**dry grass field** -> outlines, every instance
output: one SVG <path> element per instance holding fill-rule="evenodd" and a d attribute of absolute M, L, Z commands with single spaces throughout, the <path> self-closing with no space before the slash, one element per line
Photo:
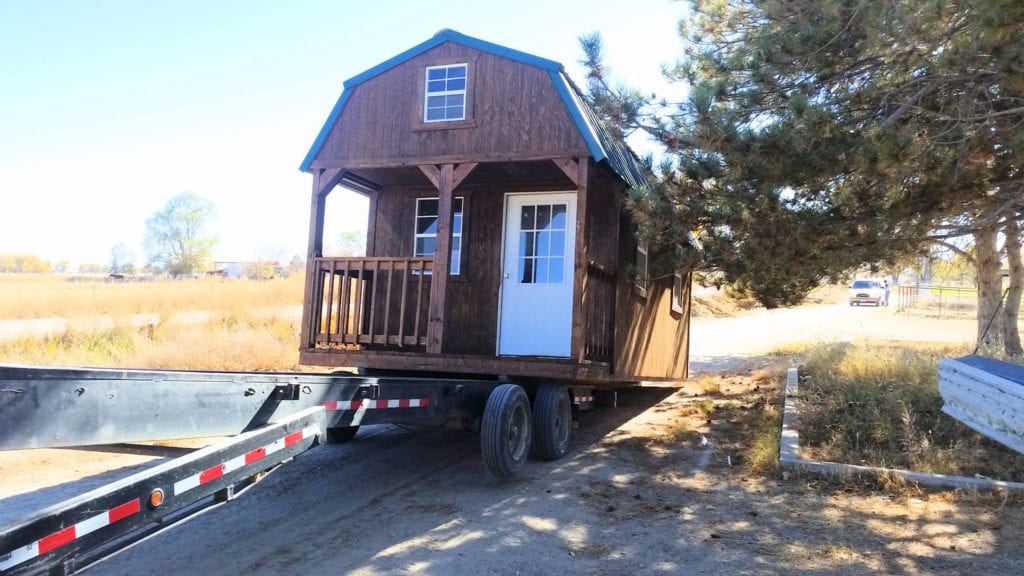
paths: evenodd
<path fill-rule="evenodd" d="M 296 313 L 302 303 L 303 279 L 301 275 L 262 281 L 205 278 L 192 280 L 137 282 L 73 281 L 54 275 L 0 275 L 0 320 L 66 319 L 68 330 L 42 337 L 28 336 L 0 341 L 0 363 L 73 366 L 227 370 L 295 370 L 298 359 L 298 317 Z"/>
<path fill-rule="evenodd" d="M 103 278 L 89 279 L 71 279 L 65 276 L 41 274 L 0 274 L 0 319 L 58 318 L 104 315 L 117 317 L 143 313 L 173 314 L 184 311 L 205 310 L 244 315 L 254 309 L 272 307 L 297 306 L 302 304 L 303 276 L 299 274 L 263 281 L 254 281 L 218 278 L 204 278 L 188 280 L 128 281 L 110 282 Z"/>

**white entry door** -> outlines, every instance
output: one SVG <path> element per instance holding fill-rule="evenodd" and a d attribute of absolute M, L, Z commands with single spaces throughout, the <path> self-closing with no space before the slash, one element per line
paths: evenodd
<path fill-rule="evenodd" d="M 525 355 L 569 357 L 571 350 L 575 240 L 576 193 L 548 193 L 544 194 L 511 194 L 506 196 L 505 232 L 502 277 L 498 351 L 499 355 Z"/>

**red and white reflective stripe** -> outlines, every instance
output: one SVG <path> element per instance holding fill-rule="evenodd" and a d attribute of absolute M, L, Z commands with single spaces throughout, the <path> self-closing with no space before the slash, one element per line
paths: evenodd
<path fill-rule="evenodd" d="M 52 551 L 88 534 L 140 512 L 141 508 L 140 499 L 136 498 L 109 510 L 98 514 L 6 554 L 0 556 L 0 571 L 5 570 Z"/>
<path fill-rule="evenodd" d="M 324 403 L 324 409 L 327 411 L 343 411 L 348 410 L 371 409 L 408 408 L 425 407 L 429 405 L 429 400 L 425 398 L 419 399 L 392 399 L 370 400 L 336 401 L 329 401 Z"/>
<path fill-rule="evenodd" d="M 309 438 L 316 436 L 318 428 L 314 427 L 310 427 L 291 433 L 269 444 L 249 451 L 244 454 L 208 468 L 198 473 L 178 481 L 174 483 L 174 496 L 178 495 L 213 481 L 231 472 L 258 461 L 269 455 Z"/>
<path fill-rule="evenodd" d="M 594 400 L 594 396 L 578 396 L 574 399 L 576 404 L 588 403 L 592 403 Z"/>

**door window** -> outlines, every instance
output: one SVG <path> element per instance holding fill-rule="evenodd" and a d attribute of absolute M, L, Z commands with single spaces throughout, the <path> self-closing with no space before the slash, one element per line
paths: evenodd
<path fill-rule="evenodd" d="M 565 282 L 565 254 L 567 227 L 567 204 L 557 204 L 522 205 L 520 212 L 520 231 L 517 279 L 521 284 L 559 284 Z"/>

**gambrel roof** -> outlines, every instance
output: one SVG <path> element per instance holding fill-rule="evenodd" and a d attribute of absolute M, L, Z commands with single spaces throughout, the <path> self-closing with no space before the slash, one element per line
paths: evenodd
<path fill-rule="evenodd" d="M 605 162 L 630 187 L 639 187 L 646 183 L 644 173 L 635 155 L 624 142 L 613 137 L 603 126 L 592 109 L 587 105 L 581 92 L 569 78 L 559 63 L 445 29 L 429 39 L 345 81 L 343 91 L 300 167 L 301 171 L 310 171 L 313 162 L 319 154 L 341 114 L 354 88 L 375 77 L 446 42 L 452 42 L 541 69 L 546 71 L 595 162 Z"/>

